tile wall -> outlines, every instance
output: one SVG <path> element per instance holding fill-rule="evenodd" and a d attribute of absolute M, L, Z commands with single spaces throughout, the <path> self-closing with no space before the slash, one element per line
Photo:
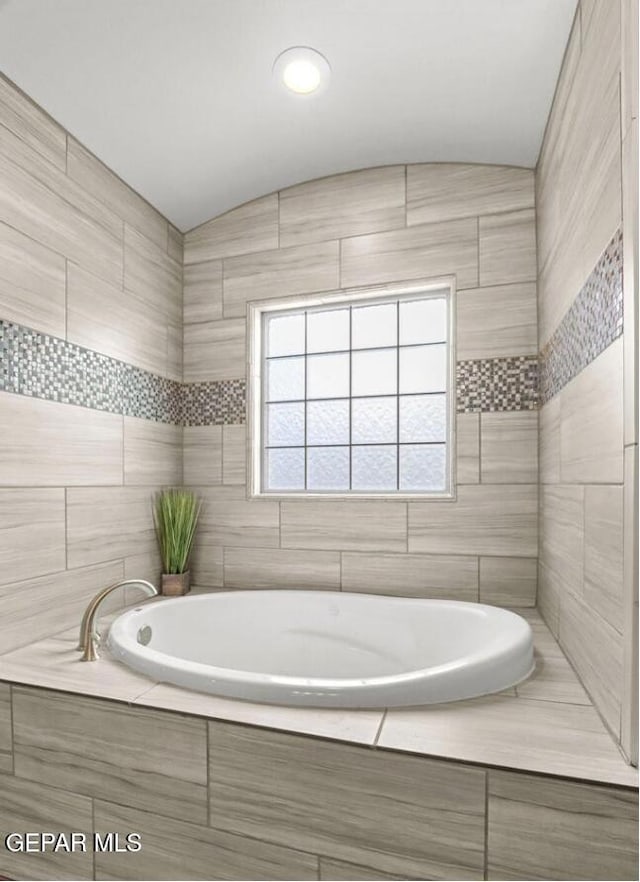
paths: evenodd
<path fill-rule="evenodd" d="M 633 400 L 636 393 L 635 371 L 627 366 L 635 357 L 635 326 L 633 239 L 637 233 L 630 224 L 632 202 L 622 166 L 622 154 L 635 149 L 637 167 L 637 121 L 630 90 L 636 88 L 637 48 L 628 43 L 625 30 L 634 30 L 628 19 L 637 3 L 614 0 L 596 3 L 579 2 L 536 174 L 539 339 L 541 348 L 540 473 L 540 537 L 538 602 L 543 615 L 575 667 L 610 730 L 632 758 L 634 750 L 630 733 L 638 726 L 622 719 L 634 703 L 630 673 L 638 664 L 633 659 L 633 573 L 625 571 L 624 530 L 632 530 L 634 483 L 631 473 L 637 442 Z M 630 547 L 638 539 L 629 535 Z"/>
<path fill-rule="evenodd" d="M 159 566 L 151 523 L 150 498 L 157 486 L 182 481 L 182 439 L 177 392 L 182 375 L 182 234 L 8 81 L 0 79 L 0 435 L 0 654 L 77 622 L 88 597 L 104 586 L 123 577 L 157 577 Z"/>
<path fill-rule="evenodd" d="M 211 587 L 321 587 L 405 593 L 421 596 L 502 602 L 526 606 L 535 605 L 537 542 L 537 372 L 536 257 L 533 171 L 518 168 L 459 164 L 426 164 L 364 170 L 305 183 L 248 203 L 185 234 L 184 260 L 184 377 L 186 392 L 184 441 L 184 480 L 202 490 L 206 504 L 193 568 L 196 584 Z M 245 317 L 247 301 L 452 274 L 457 278 L 457 447 L 458 499 L 452 502 L 246 500 L 246 433 L 240 401 L 246 379 Z M 212 405 L 206 397 L 213 388 L 230 403 Z"/>

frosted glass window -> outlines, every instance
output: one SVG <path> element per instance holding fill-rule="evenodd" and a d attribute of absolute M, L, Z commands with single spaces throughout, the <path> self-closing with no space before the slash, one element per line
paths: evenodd
<path fill-rule="evenodd" d="M 307 352 L 329 352 L 339 350 L 347 351 L 350 347 L 350 309 L 339 309 L 313 312 L 309 312 L 307 318 Z"/>
<path fill-rule="evenodd" d="M 366 351 L 352 352 L 352 396 L 397 394 L 397 348 Z"/>
<path fill-rule="evenodd" d="M 267 405 L 267 446 L 273 447 L 284 446 L 305 446 L 304 402 L 289 403 Z"/>
<path fill-rule="evenodd" d="M 354 349 L 371 348 L 395 346 L 397 342 L 397 303 L 386 304 L 353 308 L 352 317 L 352 344 Z"/>
<path fill-rule="evenodd" d="M 414 346 L 400 349 L 400 379 L 399 390 L 401 394 L 433 392 L 445 392 L 447 387 L 447 346 L 442 345 Z"/>
<path fill-rule="evenodd" d="M 349 444 L 349 400 L 308 401 L 307 406 L 307 444 L 312 445 L 342 445 Z"/>
<path fill-rule="evenodd" d="M 451 493 L 450 439 L 452 414 L 450 380 L 453 364 L 450 336 L 451 292 L 445 287 L 420 290 L 409 285 L 401 292 L 370 290 L 350 300 L 325 293 L 291 302 L 291 307 L 270 311 L 268 301 L 250 304 L 250 338 L 252 342 L 250 416 L 261 421 L 257 429 L 252 425 L 251 437 L 260 440 L 252 455 L 252 490 L 253 494 L 322 495 L 388 495 L 445 496 Z M 262 363 L 255 364 L 258 351 Z"/>
<path fill-rule="evenodd" d="M 349 354 L 324 354 L 322 355 L 312 355 L 307 358 L 307 398 L 311 399 L 320 398 L 334 398 L 345 397 L 349 395 Z"/>
<path fill-rule="evenodd" d="M 397 423 L 398 401 L 397 396 L 380 398 L 364 398 L 352 400 L 352 444 L 393 443 L 397 442 Z"/>
<path fill-rule="evenodd" d="M 328 448 L 318 447 L 308 447 L 307 452 L 307 485 L 309 490 L 339 491 L 348 490 L 350 482 L 349 473 L 349 446 Z"/>

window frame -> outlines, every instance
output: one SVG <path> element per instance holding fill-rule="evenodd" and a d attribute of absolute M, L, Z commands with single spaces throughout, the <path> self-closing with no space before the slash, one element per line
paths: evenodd
<path fill-rule="evenodd" d="M 447 276 L 385 285 L 348 288 L 311 294 L 247 302 L 247 497 L 251 499 L 288 500 L 321 499 L 348 500 L 371 499 L 392 501 L 456 501 L 456 292 L 455 277 Z M 365 491 L 355 490 L 333 491 L 307 490 L 287 491 L 279 490 L 269 491 L 262 488 L 264 453 L 263 411 L 264 407 L 263 344 L 263 316 L 273 312 L 304 310 L 319 307 L 357 306 L 389 300 L 418 299 L 422 296 L 436 296 L 444 292 L 448 302 L 447 342 L 448 352 L 447 381 L 447 431 L 445 441 L 447 456 L 447 485 L 444 491 Z"/>

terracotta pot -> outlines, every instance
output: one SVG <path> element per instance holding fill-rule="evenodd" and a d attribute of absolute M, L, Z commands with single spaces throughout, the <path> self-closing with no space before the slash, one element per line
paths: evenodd
<path fill-rule="evenodd" d="M 190 592 L 190 571 L 184 573 L 174 574 L 162 574 L 161 579 L 161 594 L 165 596 L 180 596 Z"/>

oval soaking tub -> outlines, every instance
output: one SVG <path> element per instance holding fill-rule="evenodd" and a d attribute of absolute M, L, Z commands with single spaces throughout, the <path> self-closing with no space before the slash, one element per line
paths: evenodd
<path fill-rule="evenodd" d="M 531 627 L 523 618 L 505 609 L 473 603 L 322 591 L 262 590 L 223 592 L 156 601 L 121 614 L 110 627 L 108 645 L 113 657 L 154 679 L 221 696 L 275 704 L 359 708 L 394 707 L 453 701 L 503 690 L 525 679 L 534 669 Z"/>

